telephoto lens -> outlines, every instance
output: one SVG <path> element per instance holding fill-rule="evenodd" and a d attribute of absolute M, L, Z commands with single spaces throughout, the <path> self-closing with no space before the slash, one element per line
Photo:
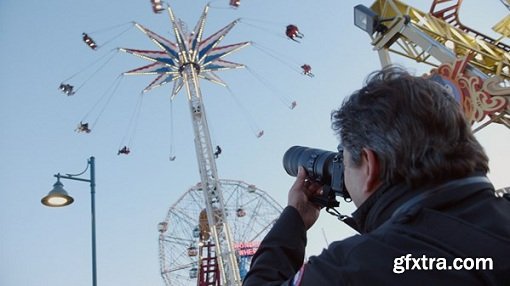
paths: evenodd
<path fill-rule="evenodd" d="M 297 176 L 299 166 L 303 166 L 307 172 L 309 178 L 314 180 L 324 185 L 331 185 L 331 180 L 333 168 L 333 162 L 338 153 L 324 150 L 311 148 L 300 146 L 293 146 L 284 154 L 283 163 L 284 168 L 289 175 L 293 176 Z"/>
<path fill-rule="evenodd" d="M 334 152 L 300 146 L 293 146 L 287 150 L 283 157 L 283 166 L 287 173 L 292 176 L 297 176 L 299 166 L 303 166 L 307 172 L 308 178 L 317 182 L 323 185 L 323 194 L 319 201 L 320 204 L 327 207 L 332 207 L 337 206 L 338 202 L 336 201 L 335 196 L 341 196 L 347 201 L 351 201 L 350 196 L 345 187 L 343 172 L 344 171 L 342 146 L 339 146 L 339 152 Z"/>

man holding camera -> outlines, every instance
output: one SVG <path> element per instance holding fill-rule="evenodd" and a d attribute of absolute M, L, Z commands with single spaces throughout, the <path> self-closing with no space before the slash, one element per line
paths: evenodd
<path fill-rule="evenodd" d="M 412 76 L 400 68 L 390 67 L 371 75 L 363 88 L 353 93 L 332 116 L 332 127 L 339 137 L 343 149 L 333 164 L 342 164 L 343 172 L 327 174 L 332 168 L 317 169 L 311 162 L 322 154 L 305 155 L 285 164 L 297 169 L 297 177 L 288 194 L 288 205 L 261 244 L 252 261 L 250 270 L 242 285 L 493 285 L 510 285 L 510 201 L 508 197 L 496 197 L 492 185 L 485 175 L 488 171 L 488 159 L 483 149 L 474 136 L 460 106 L 448 92 L 430 79 Z M 306 232 L 318 218 L 321 207 L 332 207 L 316 198 L 334 198 L 335 194 L 351 198 L 357 209 L 347 221 L 361 234 L 331 243 L 321 254 L 303 263 L 306 243 Z M 342 176 L 345 193 L 332 187 L 324 178 L 331 174 L 331 182 Z"/>

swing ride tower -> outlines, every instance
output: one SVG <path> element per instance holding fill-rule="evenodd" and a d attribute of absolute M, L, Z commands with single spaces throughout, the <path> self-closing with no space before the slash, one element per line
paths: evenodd
<path fill-rule="evenodd" d="M 144 75 L 151 74 L 156 75 L 156 79 L 144 89 L 144 92 L 170 82 L 174 82 L 171 99 L 184 87 L 187 95 L 194 133 L 194 141 L 200 176 L 199 189 L 203 195 L 206 218 L 206 222 L 201 224 L 201 243 L 200 260 L 211 262 L 199 270 L 200 274 L 198 285 L 241 285 L 240 274 L 231 232 L 229 227 L 222 190 L 218 174 L 199 82 L 202 78 L 221 85 L 226 84 L 213 72 L 217 71 L 244 67 L 244 65 L 223 60 L 223 57 L 250 44 L 245 42 L 219 47 L 218 45 L 228 32 L 234 27 L 238 20 L 232 22 L 208 38 L 203 39 L 203 33 L 209 6 L 206 5 L 196 26 L 191 33 L 187 33 L 175 17 L 171 8 L 167 8 L 175 37 L 175 42 L 170 41 L 145 28 L 139 24 L 135 24 L 137 28 L 147 35 L 161 50 L 157 51 L 140 50 L 121 48 L 121 51 L 149 60 L 151 64 L 123 73 L 129 75 Z M 211 267 L 216 268 L 211 271 Z"/>

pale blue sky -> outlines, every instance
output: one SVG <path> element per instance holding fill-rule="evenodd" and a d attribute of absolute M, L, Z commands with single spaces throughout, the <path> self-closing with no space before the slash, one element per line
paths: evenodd
<path fill-rule="evenodd" d="M 77 173 L 85 169 L 87 157 L 96 156 L 97 192 L 96 196 L 98 285 L 164 285 L 159 273 L 157 224 L 164 219 L 168 209 L 185 191 L 199 181 L 190 117 L 185 94 L 179 94 L 174 103 L 174 148 L 177 159 L 171 163 L 168 159 L 171 145 L 169 95 L 172 86 L 165 86 L 147 94 L 143 102 L 137 130 L 131 145 L 132 154 L 117 157 L 117 150 L 125 135 L 140 91 L 152 81 L 153 77 L 125 77 L 90 134 L 77 134 L 74 129 L 120 73 L 147 63 L 130 55 L 119 53 L 73 97 L 66 97 L 57 89 L 60 82 L 92 63 L 111 49 L 118 47 L 156 49 L 146 36 L 134 28 L 97 51 L 90 50 L 81 40 L 81 33 L 98 31 L 120 24 L 136 21 L 173 41 L 167 14 L 153 14 L 148 0 L 126 1 L 0 0 L 0 56 L 2 67 L 0 82 L 0 156 L 4 162 L 0 176 L 0 286 L 90 285 L 90 197 L 88 184 L 71 181 L 61 181 L 76 201 L 66 208 L 52 209 L 42 206 L 39 200 L 51 189 L 56 172 Z M 246 181 L 266 191 L 282 205 L 286 204 L 287 191 L 293 181 L 282 168 L 281 160 L 284 152 L 294 144 L 333 150 L 337 144 L 329 125 L 330 111 L 339 106 L 344 97 L 360 87 L 367 74 L 380 67 L 377 53 L 372 50 L 368 36 L 353 25 L 353 6 L 360 4 L 370 5 L 372 1 L 299 1 L 242 0 L 238 10 L 228 9 L 228 0 L 219 0 L 212 3 L 204 35 L 210 35 L 236 18 L 244 19 L 227 35 L 222 44 L 252 41 L 256 44 L 226 58 L 247 65 L 249 69 L 217 73 L 230 85 L 235 101 L 225 88 L 205 82 L 202 87 L 213 144 L 222 146 L 223 152 L 217 161 L 219 177 Z M 510 130 L 500 126 L 490 126 L 477 134 L 491 160 L 489 175 L 498 189 L 510 185 L 506 163 L 509 159 Z M 462 22 L 492 36 L 491 27 L 509 12 L 498 0 L 483 1 L 465 0 L 461 12 Z M 349 229 L 323 213 L 319 221 L 310 232 L 309 254 L 318 253 L 326 242 L 349 236 Z M 175 1 L 170 2 L 176 15 L 193 28 L 206 1 Z M 299 44 L 283 37 L 284 27 L 291 22 L 298 25 L 305 36 Z M 420 74 L 430 68 L 392 55 L 392 60 Z M 311 64 L 315 78 L 300 75 L 297 68 L 305 63 Z M 257 140 L 250 125 L 265 130 L 265 135 Z M 423 10 L 428 10 L 428 1 L 408 1 Z M 94 37 L 100 46 L 109 36 L 98 32 Z M 297 107 L 292 111 L 283 104 L 290 99 L 297 101 Z M 354 208 L 343 203 L 342 211 L 349 214 Z M 269 50 L 271 55 L 280 55 L 280 61 L 261 50 Z"/>

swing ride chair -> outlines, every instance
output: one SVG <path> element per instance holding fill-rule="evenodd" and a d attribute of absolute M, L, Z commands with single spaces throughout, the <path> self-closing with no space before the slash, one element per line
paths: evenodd
<path fill-rule="evenodd" d="M 142 95 L 155 88 L 174 81 L 170 105 L 171 109 L 174 96 L 184 87 L 183 76 L 188 65 L 193 65 L 196 75 L 200 78 L 225 86 L 247 120 L 255 136 L 259 138 L 264 135 L 264 131 L 257 126 L 249 112 L 236 97 L 228 86 L 214 73 L 219 70 L 236 69 L 246 68 L 263 86 L 271 89 L 270 94 L 275 95 L 290 109 L 294 109 L 297 105 L 296 101 L 291 99 L 283 92 L 276 88 L 259 74 L 242 64 L 225 61 L 222 57 L 248 45 L 254 45 L 253 41 L 220 47 L 216 46 L 217 40 L 223 37 L 235 24 L 240 23 L 242 19 L 238 19 L 208 38 L 209 42 L 205 42 L 200 46 L 189 47 L 197 51 L 191 51 L 181 60 L 177 54 L 179 49 L 176 43 L 164 39 L 136 22 L 131 22 L 114 26 L 97 31 L 82 34 L 83 41 L 90 49 L 97 51 L 135 26 L 149 37 L 161 50 L 146 54 L 141 50 L 117 48 L 102 56 L 96 61 L 60 83 L 59 89 L 67 96 L 75 95 L 82 87 L 98 74 L 100 70 L 108 64 L 119 51 L 132 54 L 146 59 L 150 59 L 153 63 L 149 65 L 123 73 L 114 81 L 92 108 L 80 121 L 88 124 L 88 128 L 80 127 L 75 130 L 81 133 L 89 133 L 95 126 L 120 85 L 122 79 L 127 75 L 148 75 L 153 74 L 157 75 L 156 79 L 142 91 Z M 117 150 L 117 154 L 128 155 L 124 147 L 130 148 L 134 138 L 142 101 L 141 95 L 129 122 L 128 129 Z M 278 52 L 261 46 L 257 43 L 256 48 L 289 67 L 295 72 L 305 75 L 310 78 L 316 76 L 312 73 L 310 64 L 300 65 L 285 59 L 285 55 L 278 54 Z M 114 30 L 121 31 L 99 46 L 93 38 L 97 34 Z M 150 0 L 154 12 L 162 13 L 169 6 L 162 1 Z M 81 83 L 76 85 L 68 83 L 77 76 L 84 76 L 84 72 L 89 72 L 92 67 L 98 68 Z M 172 141 L 170 148 L 169 161 L 176 161 L 175 152 Z M 191 105 L 192 113 L 198 115 L 201 111 L 201 105 Z M 294 30 L 302 37 L 298 27 L 293 24 L 289 24 Z M 170 114 L 171 126 L 173 126 L 173 110 Z M 171 127 L 171 140 L 174 140 L 173 127 Z M 178 18 L 175 22 L 179 25 L 184 24 Z M 188 28 L 180 27 L 182 34 Z M 233 1 L 228 4 L 239 4 L 239 1 Z M 119 30 L 128 24 L 127 29 Z"/>
<path fill-rule="evenodd" d="M 201 208 L 196 218 L 202 232 L 195 243 L 187 243 L 186 254 L 195 260 L 183 266 L 177 266 L 189 272 L 189 277 L 196 279 L 199 285 L 212 281 L 216 283 L 207 285 L 241 285 L 242 277 L 246 273 L 252 253 L 248 251 L 240 256 L 236 243 L 250 243 L 254 240 L 260 240 L 282 209 L 279 205 L 268 201 L 270 197 L 253 186 L 239 182 L 232 183 L 219 179 L 215 161 L 223 150 L 218 146 L 213 150 L 199 83 L 199 79 L 204 79 L 223 86 L 227 85 L 216 75 L 216 71 L 245 68 L 243 64 L 228 61 L 223 58 L 251 44 L 249 41 L 223 46 L 218 45 L 223 39 L 240 20 L 235 20 L 207 38 L 202 37 L 209 6 L 206 5 L 195 28 L 191 33 L 187 33 L 179 20 L 175 18 L 171 8 L 166 6 L 172 25 L 172 29 L 175 35 L 175 43 L 157 34 L 138 23 L 133 25 L 150 39 L 159 49 L 154 51 L 125 48 L 118 48 L 119 51 L 137 56 L 152 62 L 147 65 L 122 73 L 122 75 L 153 75 L 157 77 L 141 92 L 143 93 L 172 82 L 171 101 L 183 88 L 186 92 L 195 136 L 195 145 L 200 177 L 199 187 L 194 191 L 202 197 L 200 204 Z M 257 219 L 268 219 L 264 224 L 253 225 L 248 228 L 252 229 L 250 237 L 238 237 L 238 228 L 233 232 L 230 225 L 236 227 L 236 219 L 227 220 L 229 209 L 239 218 L 246 222 L 253 221 L 259 214 L 258 209 L 262 205 L 273 206 L 271 210 L 263 210 L 264 215 Z M 256 196 L 258 200 L 266 200 L 266 202 L 250 207 L 248 202 L 241 204 L 230 205 L 231 193 L 226 200 L 223 196 L 223 190 L 230 192 L 230 186 L 234 187 L 233 192 L 238 193 L 238 198 Z M 171 262 L 173 268 L 177 262 L 167 256 L 162 264 L 162 275 L 164 279 L 174 280 L 181 276 L 167 269 L 163 269 L 163 264 Z M 95 51 L 101 48 L 92 37 L 94 33 L 83 33 L 83 41 L 91 49 Z M 91 123 L 82 119 L 76 131 L 89 133 L 97 119 Z M 75 88 L 65 80 L 61 85 L 61 90 L 68 95 L 79 90 L 82 85 Z M 153 12 L 161 13 L 164 2 L 151 0 Z M 118 156 L 130 154 L 129 144 L 121 144 L 117 152 Z M 162 249 L 172 248 L 174 254 L 178 245 L 167 245 L 168 239 L 160 241 Z M 119 83 L 116 81 L 109 90 L 109 98 L 113 95 Z M 256 134 L 258 138 L 264 134 L 263 130 L 258 130 Z M 229 3 L 239 6 L 240 1 L 233 1 Z M 171 155 L 169 160 L 175 160 L 175 156 Z M 295 101 L 289 104 L 294 107 Z"/>
<path fill-rule="evenodd" d="M 216 161 L 222 152 L 221 147 L 212 144 L 199 82 L 200 78 L 224 86 L 232 93 L 225 83 L 215 72 L 219 71 L 246 68 L 243 64 L 226 61 L 224 57 L 254 43 L 244 42 L 222 46 L 219 44 L 237 23 L 241 23 L 240 19 L 235 20 L 207 38 L 203 34 L 209 5 L 206 5 L 194 29 L 189 34 L 183 22 L 175 17 L 171 8 L 163 1 L 151 0 L 152 11 L 157 14 L 167 11 L 171 21 L 175 41 L 168 40 L 138 23 L 131 22 L 129 27 L 135 27 L 148 37 L 159 49 L 153 50 L 146 50 L 127 48 L 117 48 L 113 52 L 120 51 L 150 61 L 149 64 L 122 73 L 108 89 L 79 124 L 77 131 L 87 133 L 92 129 L 118 87 L 124 75 L 152 75 L 156 77 L 143 89 L 142 94 L 169 83 L 173 83 L 170 99 L 170 108 L 175 97 L 181 90 L 185 90 L 195 135 L 195 147 L 200 177 L 200 182 L 186 193 L 183 198 L 189 195 L 196 201 L 194 215 L 190 215 L 190 220 L 183 220 L 181 225 L 176 224 L 172 214 L 173 210 L 180 214 L 181 200 L 171 208 L 168 220 L 160 224 L 160 257 L 161 275 L 168 285 L 176 285 L 175 281 L 186 278 L 183 284 L 206 285 L 240 285 L 258 244 L 282 209 L 266 194 L 252 185 L 238 181 L 220 180 L 217 172 Z M 74 76 L 62 82 L 60 90 L 68 95 L 74 94 L 103 67 L 112 59 L 113 55 L 108 58 L 104 55 L 101 59 L 104 63 L 94 62 L 95 66 L 101 66 L 81 84 L 73 86 L 69 82 Z M 102 50 L 110 40 L 98 45 L 95 39 L 95 32 L 83 33 L 83 42 L 93 51 Z M 297 73 L 313 77 L 310 64 L 286 63 Z M 127 155 L 131 153 L 131 135 L 127 143 L 124 138 L 118 149 L 117 155 Z M 137 104 L 134 115 L 130 121 L 130 130 L 134 130 L 141 104 Z M 292 110 L 296 105 L 296 101 L 281 96 L 282 102 Z M 295 38 L 304 37 L 295 24 L 291 35 Z M 253 128 L 256 137 L 260 138 L 265 133 L 261 129 Z M 92 112 L 100 113 L 95 120 L 87 120 Z M 241 1 L 230 1 L 229 6 L 238 7 Z M 262 84 L 269 85 L 265 81 L 250 70 Z M 185 229 L 178 239 L 175 237 L 180 228 Z M 171 149 L 169 160 L 174 161 L 176 157 Z M 278 37 L 285 38 L 278 25 Z M 271 55 L 283 63 L 284 57 Z M 181 261 L 181 257 L 187 257 L 187 261 Z M 267 48 L 264 53 L 272 55 Z M 259 201 L 254 206 L 249 203 Z M 260 219 L 261 223 L 252 223 Z M 230 200 L 236 196 L 235 202 Z"/>
<path fill-rule="evenodd" d="M 154 75 L 155 79 L 144 89 L 143 93 L 172 82 L 171 101 L 183 88 L 186 92 L 188 104 L 193 125 L 200 182 L 188 191 L 171 207 L 165 220 L 159 224 L 160 270 L 166 285 L 177 285 L 176 281 L 186 285 L 240 285 L 252 252 L 257 248 L 256 244 L 269 229 L 282 208 L 271 199 L 269 195 L 244 182 L 218 179 L 216 161 L 222 149 L 214 149 L 211 140 L 199 80 L 204 79 L 226 87 L 225 83 L 216 75 L 216 71 L 246 68 L 243 64 L 226 61 L 224 57 L 254 43 L 244 42 L 219 47 L 220 42 L 240 20 L 235 20 L 207 38 L 202 37 L 209 6 L 206 5 L 192 33 L 187 33 L 180 20 L 176 19 L 171 8 L 161 0 L 150 0 L 153 13 L 160 14 L 167 9 L 176 41 L 171 41 L 155 33 L 138 23 L 130 23 L 147 36 L 160 49 L 155 51 L 123 48 L 115 49 L 148 60 L 149 64 L 126 72 L 121 75 Z M 458 64 L 466 69 L 466 75 L 479 77 L 487 83 L 492 78 L 499 78 L 503 81 L 494 80 L 489 89 L 491 98 L 498 102 L 503 99 L 507 109 L 499 107 L 492 110 L 481 109 L 481 119 L 472 114 L 471 121 L 476 122 L 489 118 L 482 125 L 494 122 L 510 127 L 510 116 L 508 100 L 508 87 L 501 83 L 509 80 L 509 46 L 500 39 L 493 39 L 463 25 L 459 20 L 458 11 L 461 1 L 435 0 L 435 4 L 454 3 L 447 9 L 431 9 L 431 13 L 424 13 L 399 1 L 378 0 L 369 8 L 365 7 L 365 20 L 372 19 L 376 25 L 363 28 L 371 28 L 369 35 L 383 66 L 391 63 L 389 52 L 391 52 L 433 65 L 439 69 L 441 65 L 454 64 L 460 58 L 466 58 Z M 290 24 L 278 29 L 279 37 L 297 42 L 305 37 L 296 25 Z M 108 42 L 96 44 L 94 33 L 82 33 L 82 41 L 93 51 L 101 51 Z M 67 96 L 74 95 L 83 85 L 72 85 L 68 82 L 72 77 L 60 83 L 59 89 Z M 300 74 L 313 77 L 310 64 L 289 64 L 282 61 Z M 75 130 L 89 134 L 97 122 L 83 119 Z M 509 20 L 505 18 L 494 27 L 507 37 Z M 117 154 L 129 155 L 131 143 L 121 142 Z M 116 80 L 105 94 L 108 102 L 121 82 Z M 234 8 L 239 7 L 240 1 L 230 0 L 229 5 Z M 284 101 L 292 110 L 296 105 L 296 101 Z M 256 137 L 261 137 L 265 131 L 256 129 Z M 241 236 L 239 229 L 244 229 L 248 236 Z M 247 223 L 263 218 L 261 223 Z M 170 160 L 175 160 L 175 155 L 171 151 Z M 508 9 L 508 1 L 501 0 Z M 134 118 L 139 114 L 138 104 Z M 258 201 L 254 206 L 249 204 L 253 201 Z M 273 57 L 281 61 L 284 57 Z M 110 61 L 110 57 L 99 69 Z M 355 18 L 363 15 L 355 13 Z"/>

